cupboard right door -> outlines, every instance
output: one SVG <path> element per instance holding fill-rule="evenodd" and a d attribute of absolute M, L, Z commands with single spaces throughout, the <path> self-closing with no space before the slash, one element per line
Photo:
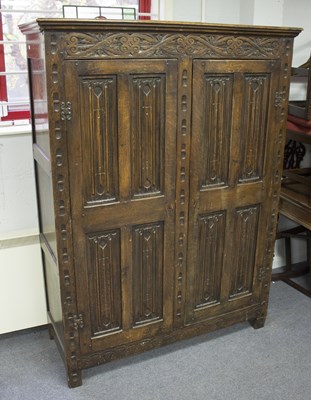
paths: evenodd
<path fill-rule="evenodd" d="M 274 101 L 278 88 L 278 72 L 280 67 L 278 61 L 212 60 L 195 60 L 193 64 L 193 99 L 192 140 L 190 170 L 190 194 L 188 260 L 186 306 L 186 324 L 195 323 L 225 313 L 235 311 L 253 305 L 260 301 L 259 271 L 264 262 L 264 249 L 266 230 L 271 213 L 271 175 L 274 137 L 280 133 L 276 132 L 276 109 Z"/>

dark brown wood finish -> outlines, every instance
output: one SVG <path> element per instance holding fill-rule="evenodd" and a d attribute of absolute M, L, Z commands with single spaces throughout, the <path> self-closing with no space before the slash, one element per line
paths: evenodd
<path fill-rule="evenodd" d="M 272 28 L 182 23 L 41 19 L 21 28 L 31 42 L 28 49 L 29 65 L 45 67 L 49 125 L 49 139 L 40 142 L 37 131 L 38 115 L 34 113 L 34 153 L 38 171 L 37 178 L 41 225 L 52 212 L 52 201 L 44 202 L 44 188 L 52 185 L 55 219 L 56 245 L 51 245 L 44 229 L 42 239 L 49 304 L 50 329 L 66 362 L 69 387 L 80 386 L 82 369 L 246 320 L 256 328 L 263 326 L 266 317 L 280 185 L 284 138 L 284 130 L 293 38 L 301 31 L 296 28 Z M 45 55 L 38 40 L 40 34 L 44 40 Z M 33 87 L 33 110 L 38 97 Z"/>
<path fill-rule="evenodd" d="M 65 98 L 72 103 L 72 115 L 81 115 L 81 119 L 73 118 L 68 125 L 70 171 L 75 171 L 70 176 L 70 187 L 76 195 L 71 200 L 72 216 L 75 221 L 73 228 L 75 263 L 77 277 L 78 313 L 84 315 L 85 327 L 81 334 L 81 350 L 87 354 L 92 349 L 108 348 L 115 343 L 126 343 L 139 336 L 144 337 L 148 323 L 147 335 L 156 334 L 163 329 L 169 329 L 172 324 L 172 297 L 174 237 L 175 158 L 170 155 L 176 152 L 176 86 L 177 62 L 173 60 L 155 60 L 151 62 L 144 60 L 108 61 L 68 61 L 65 66 L 68 88 Z"/>
<path fill-rule="evenodd" d="M 189 259 L 194 260 L 194 264 L 188 273 L 188 322 L 196 322 L 201 319 L 205 319 L 213 313 L 219 313 L 248 305 L 258 300 L 257 270 L 263 265 L 263 251 L 256 251 L 264 239 L 269 217 L 265 211 L 269 205 L 270 199 L 264 196 L 264 187 L 267 181 L 271 180 L 271 166 L 264 156 L 270 158 L 273 151 L 269 145 L 270 132 L 267 128 L 273 129 L 276 109 L 272 107 L 277 80 L 275 74 L 279 69 L 279 64 L 274 61 L 259 61 L 255 64 L 251 61 L 210 61 L 194 60 L 194 93 L 199 95 L 193 99 L 193 115 L 191 171 L 189 222 Z"/>

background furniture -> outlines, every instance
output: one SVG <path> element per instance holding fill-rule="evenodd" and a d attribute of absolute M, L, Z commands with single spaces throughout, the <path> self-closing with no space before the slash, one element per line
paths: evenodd
<path fill-rule="evenodd" d="M 307 120 L 311 121 L 311 81 L 310 64 L 311 56 L 304 64 L 299 67 L 292 67 L 292 81 L 304 81 L 306 85 L 306 96 L 305 100 L 293 101 L 289 101 L 288 111 L 290 115 L 298 117 Z"/>
<path fill-rule="evenodd" d="M 306 152 L 305 144 L 311 144 L 311 80 L 310 57 L 307 62 L 298 68 L 292 68 L 292 77 L 306 83 L 306 99 L 303 101 L 289 101 L 289 111 L 287 123 L 287 137 L 288 141 L 285 147 L 285 153 L 283 175 L 280 198 L 280 214 L 290 219 L 299 225 L 295 228 L 289 229 L 284 231 L 278 232 L 277 239 L 285 239 L 286 264 L 282 271 L 273 273 L 272 280 L 282 280 L 311 297 L 311 277 L 307 285 L 298 284 L 293 278 L 310 273 L 311 269 L 311 167 L 301 168 L 300 164 Z M 293 265 L 291 253 L 291 239 L 295 239 L 306 241 L 307 261 L 301 265 Z"/>
<path fill-rule="evenodd" d="M 280 197 L 280 213 L 300 225 L 298 227 L 283 231 L 278 233 L 277 239 L 285 239 L 286 265 L 281 272 L 273 273 L 272 280 L 282 280 L 299 290 L 311 298 L 311 281 L 309 276 L 307 285 L 298 284 L 293 278 L 310 273 L 311 269 L 311 168 L 297 168 L 298 164 L 295 169 L 283 169 L 283 178 Z M 295 143 L 301 142 L 311 144 L 311 120 L 310 127 L 304 127 L 310 123 L 289 115 L 289 120 L 287 132 L 287 138 Z M 293 265 L 291 253 L 291 239 L 295 239 L 306 241 L 307 261 L 301 265 Z M 292 122 L 295 121 L 295 126 Z"/>
<path fill-rule="evenodd" d="M 286 28 L 268 28 L 178 23 L 41 19 L 20 28 L 26 35 L 32 93 L 33 133 L 42 244 L 46 278 L 50 329 L 66 362 L 69 386 L 80 386 L 82 369 L 246 320 L 256 328 L 262 327 L 266 318 L 282 167 L 288 88 L 293 39 L 301 30 Z"/>

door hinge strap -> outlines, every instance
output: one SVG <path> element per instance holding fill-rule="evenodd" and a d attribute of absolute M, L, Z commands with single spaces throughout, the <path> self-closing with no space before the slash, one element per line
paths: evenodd
<path fill-rule="evenodd" d="M 68 102 L 61 102 L 61 112 L 60 110 L 61 116 L 61 120 L 66 120 L 70 121 L 72 117 L 72 106 L 71 102 L 67 101 Z"/>

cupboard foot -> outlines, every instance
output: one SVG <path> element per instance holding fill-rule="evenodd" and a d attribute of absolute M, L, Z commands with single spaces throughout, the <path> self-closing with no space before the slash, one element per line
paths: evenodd
<path fill-rule="evenodd" d="M 67 374 L 68 387 L 70 388 L 74 388 L 82 385 L 82 371 L 80 370 L 74 370 L 68 369 Z"/>
<path fill-rule="evenodd" d="M 249 321 L 253 328 L 255 329 L 259 329 L 263 327 L 264 327 L 266 318 L 264 317 L 260 317 L 253 319 Z"/>

